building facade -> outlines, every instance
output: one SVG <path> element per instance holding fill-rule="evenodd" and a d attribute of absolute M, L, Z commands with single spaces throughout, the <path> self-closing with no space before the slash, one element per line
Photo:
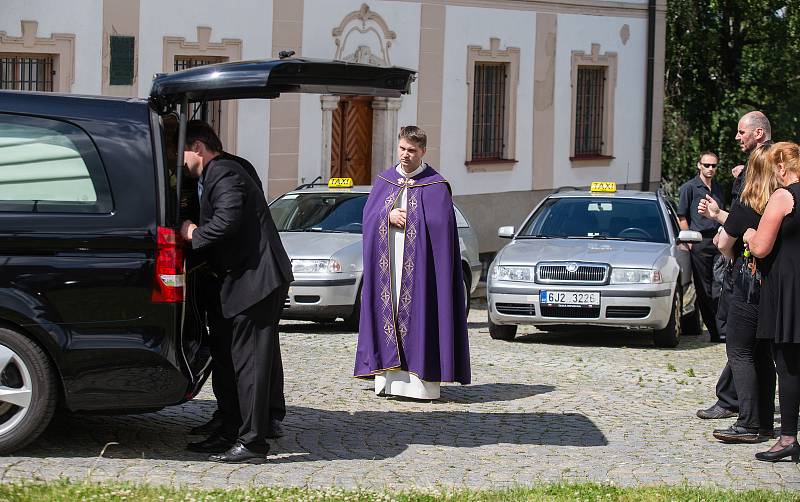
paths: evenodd
<path fill-rule="evenodd" d="M 496 251 L 503 243 L 495 236 L 498 225 L 517 225 L 543 196 L 558 186 L 587 186 L 592 180 L 608 180 L 633 187 L 659 185 L 666 0 L 577 0 L 567 3 L 551 0 L 247 0 L 222 4 L 211 0 L 72 0 L 66 3 L 41 0 L 4 0 L 0 14 L 0 88 L 125 96 L 148 96 L 153 74 L 217 62 L 278 57 L 281 51 L 291 50 L 300 57 L 327 58 L 408 67 L 420 72 L 410 94 L 398 99 L 284 94 L 280 99 L 205 104 L 195 113 L 213 123 L 228 150 L 248 158 L 259 170 L 270 198 L 319 177 L 350 176 L 362 184 L 393 163 L 398 127 L 417 123 L 429 136 L 427 160 L 450 181 L 456 201 L 478 231 L 482 253 Z"/>

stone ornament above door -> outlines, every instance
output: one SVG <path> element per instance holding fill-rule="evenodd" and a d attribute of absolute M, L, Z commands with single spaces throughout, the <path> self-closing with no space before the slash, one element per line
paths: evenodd
<path fill-rule="evenodd" d="M 393 40 L 397 37 L 395 32 L 390 30 L 385 20 L 364 2 L 358 11 L 354 11 L 345 16 L 339 26 L 333 29 L 332 34 L 336 46 L 335 59 L 346 61 L 371 64 L 381 66 L 391 66 L 390 53 Z"/>

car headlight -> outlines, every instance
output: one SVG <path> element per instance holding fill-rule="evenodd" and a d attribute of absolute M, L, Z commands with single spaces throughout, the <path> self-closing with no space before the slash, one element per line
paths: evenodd
<path fill-rule="evenodd" d="M 495 266 L 492 273 L 492 280 L 524 282 L 534 282 L 535 278 L 535 275 L 533 267 L 514 266 Z"/>
<path fill-rule="evenodd" d="M 332 273 L 338 273 L 342 271 L 341 263 L 337 260 L 333 259 L 295 259 L 291 261 L 292 263 L 292 271 L 296 273 L 321 273 L 325 272 Z"/>
<path fill-rule="evenodd" d="M 615 268 L 611 272 L 611 284 L 657 284 L 662 282 L 661 274 L 659 270 L 649 269 Z"/>

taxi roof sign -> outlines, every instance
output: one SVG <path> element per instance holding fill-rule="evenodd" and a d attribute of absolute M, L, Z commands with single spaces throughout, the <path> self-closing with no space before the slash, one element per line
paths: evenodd
<path fill-rule="evenodd" d="M 612 193 L 616 192 L 616 182 L 600 181 L 596 181 L 591 183 L 590 190 L 592 192 L 601 192 Z"/>
<path fill-rule="evenodd" d="M 353 178 L 330 178 L 328 182 L 328 188 L 349 188 L 353 187 Z"/>

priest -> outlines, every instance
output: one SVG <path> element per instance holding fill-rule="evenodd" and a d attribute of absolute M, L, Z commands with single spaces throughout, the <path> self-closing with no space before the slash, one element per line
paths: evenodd
<path fill-rule="evenodd" d="M 363 378 L 374 377 L 376 394 L 401 396 L 414 399 L 431 400 L 440 398 L 440 382 L 471 383 L 469 351 L 460 251 L 450 185 L 442 176 L 423 160 L 426 151 L 427 137 L 423 130 L 415 126 L 407 126 L 400 129 L 398 148 L 398 164 L 377 175 L 363 213 L 363 240 L 364 274 L 362 289 L 359 335 L 354 375 Z"/>

